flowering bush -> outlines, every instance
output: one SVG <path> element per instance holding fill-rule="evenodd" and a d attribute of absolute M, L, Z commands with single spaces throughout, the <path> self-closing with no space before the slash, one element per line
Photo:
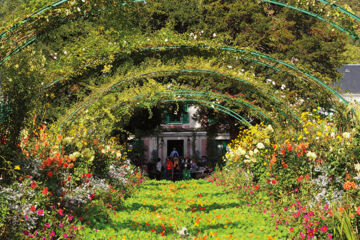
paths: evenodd
<path fill-rule="evenodd" d="M 307 212 L 301 212 L 301 227 L 297 230 L 304 236 L 300 238 L 312 238 L 323 232 L 328 232 L 325 227 L 320 228 L 321 223 L 332 223 L 328 227 L 336 228 L 336 223 L 328 217 L 335 216 L 330 210 L 324 215 L 322 206 L 326 205 L 328 210 L 332 207 L 336 211 L 340 207 L 349 209 L 348 215 L 351 223 L 354 227 L 352 232 L 359 234 L 360 229 L 357 211 L 360 205 L 359 199 L 360 195 L 359 186 L 360 175 L 359 152 L 360 147 L 358 122 L 354 115 L 355 127 L 351 130 L 345 131 L 340 129 L 331 121 L 322 119 L 318 109 L 314 109 L 312 113 L 307 112 L 302 114 L 301 131 L 292 130 L 274 133 L 271 126 L 258 125 L 242 131 L 237 139 L 231 143 L 229 152 L 224 157 L 228 164 L 228 169 L 243 169 L 247 176 L 251 175 L 254 183 L 266 188 L 271 192 L 274 201 L 281 201 L 281 206 L 290 209 L 296 207 L 297 211 L 301 210 L 298 206 L 301 202 L 301 208 L 305 208 Z M 305 216 L 309 217 L 316 216 L 317 220 L 302 222 Z M 316 228 L 309 227 L 309 222 L 318 224 Z M 310 216 L 306 215 L 310 210 L 316 213 Z"/>

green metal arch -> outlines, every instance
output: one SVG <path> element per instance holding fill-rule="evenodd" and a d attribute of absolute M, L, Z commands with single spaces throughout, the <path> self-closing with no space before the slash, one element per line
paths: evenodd
<path fill-rule="evenodd" d="M 280 100 L 271 94 L 269 93 L 263 92 L 262 89 L 241 78 L 235 77 L 231 75 L 228 75 L 217 72 L 206 70 L 193 69 L 189 70 L 187 69 L 184 69 L 180 70 L 174 70 L 162 71 L 152 72 L 135 76 L 135 78 L 144 77 L 150 75 L 159 74 L 186 73 L 203 73 L 211 75 L 220 76 L 224 78 L 229 78 L 246 84 L 249 85 L 255 89 L 259 92 L 264 96 L 267 96 L 268 93 L 269 95 L 268 97 L 272 98 L 275 102 L 283 106 L 284 108 L 284 103 Z M 107 89 L 103 90 L 103 94 L 105 92 L 109 92 L 113 89 L 116 89 L 119 85 L 123 83 L 123 81 L 120 81 L 116 83 L 107 88 Z M 300 119 L 289 109 L 287 109 L 294 118 L 300 123 Z M 285 115 L 282 111 L 278 109 L 284 117 L 285 117 Z M 250 91 L 256 94 L 256 92 L 252 90 L 248 90 Z"/>
<path fill-rule="evenodd" d="M 40 15 L 46 11 L 61 5 L 64 3 L 68 2 L 70 0 L 60 0 L 58 1 L 53 3 L 45 7 L 44 7 L 37 11 L 33 13 L 28 17 L 24 18 L 18 23 L 15 24 L 6 31 L 0 34 L 0 40 L 10 33 L 15 30 L 22 25 L 28 22 L 34 17 Z M 133 0 L 133 3 L 140 2 L 145 2 L 145 0 Z M 123 3 L 123 5 L 126 5 L 126 3 Z M 35 37 L 36 39 L 36 36 Z"/>
<path fill-rule="evenodd" d="M 360 38 L 357 35 L 350 32 L 344 28 L 331 21 L 320 16 L 312 12 L 300 8 L 294 7 L 296 6 L 290 5 L 285 3 L 272 0 L 260 0 L 263 2 L 270 3 L 276 5 L 277 5 L 291 9 L 308 15 L 316 18 L 320 20 L 329 24 L 335 28 L 345 33 L 355 40 L 359 42 L 360 42 Z"/>
<path fill-rule="evenodd" d="M 324 87 L 337 97 L 343 102 L 347 105 L 350 103 L 346 100 L 339 94 L 333 89 L 318 78 L 298 68 L 293 65 L 277 59 L 268 55 L 261 53 L 244 49 L 231 47 L 218 47 L 218 49 L 225 51 L 231 51 L 238 52 L 246 54 L 248 54 L 267 59 L 268 60 L 284 66 L 304 75 L 308 77 L 312 80 L 316 82 L 318 84 Z M 153 50 L 171 49 L 182 48 L 190 48 L 209 49 L 212 47 L 208 46 L 196 46 L 192 47 L 186 46 L 169 46 L 165 47 L 154 47 L 141 49 L 138 51 Z M 273 66 L 269 65 L 272 69 L 273 69 Z"/>
<path fill-rule="evenodd" d="M 255 111 L 264 118 L 268 120 L 275 126 L 277 126 L 272 119 L 260 110 L 255 107 L 251 104 L 246 102 L 239 99 L 233 98 L 229 96 L 222 94 L 211 92 L 204 91 L 184 90 L 172 90 L 168 91 L 161 91 L 153 93 L 156 95 L 159 94 L 163 95 L 168 94 L 177 94 L 185 96 L 189 95 L 190 96 L 202 96 L 215 98 L 219 98 L 238 106 L 245 106 L 254 110 Z M 146 95 L 145 94 L 132 98 L 135 99 L 142 97 L 146 97 L 150 95 L 150 94 Z M 117 107 L 118 104 L 117 104 L 109 108 L 111 109 L 112 111 L 113 107 Z"/>
<path fill-rule="evenodd" d="M 8 34 L 15 30 L 20 26 L 23 24 L 29 22 L 31 18 L 39 15 L 48 10 L 56 7 L 64 3 L 70 1 L 68 0 L 62 0 L 55 2 L 31 14 L 30 16 L 23 19 L 18 23 L 9 28 L 10 29 L 6 31 L 2 33 L 1 32 L 0 39 L 1 39 L 7 35 Z"/>
<path fill-rule="evenodd" d="M 360 17 L 354 14 L 339 6 L 337 4 L 331 3 L 326 0 L 317 0 L 323 3 L 332 7 L 333 8 L 338 10 L 352 18 L 355 19 L 355 20 L 360 22 Z"/>
<path fill-rule="evenodd" d="M 259 57 L 281 65 L 286 67 L 303 75 L 309 78 L 320 86 L 321 86 L 328 90 L 331 94 L 335 96 L 347 105 L 350 103 L 333 89 L 318 78 L 298 68 L 293 65 L 277 59 L 268 55 L 257 52 L 239 48 L 229 47 L 220 47 L 216 48 L 223 51 L 238 52 L 243 54 L 247 54 Z M 161 45 L 157 47 L 153 47 L 147 48 L 137 49 L 137 51 L 157 50 L 161 50 L 182 49 L 194 48 L 205 49 L 210 49 L 213 47 L 207 46 L 166 46 L 162 47 Z M 248 60 L 256 63 L 261 64 L 278 72 L 283 71 L 271 65 L 249 58 L 243 58 L 244 60 Z M 46 86 L 45 89 L 49 88 L 62 80 L 65 77 L 60 77 Z M 286 73 L 290 74 L 287 70 Z"/>
<path fill-rule="evenodd" d="M 207 105 L 224 113 L 230 116 L 231 116 L 240 122 L 246 125 L 247 126 L 251 126 L 253 125 L 244 118 L 243 117 L 232 110 L 228 108 L 218 104 L 211 102 L 202 100 L 194 99 L 188 98 L 190 99 L 178 99 L 164 100 L 166 101 L 173 102 L 182 101 L 204 103 L 202 104 Z M 66 120 L 59 125 L 59 132 L 62 133 L 63 128 L 70 120 L 70 125 L 74 120 L 75 119 L 71 119 L 70 116 L 66 119 Z M 113 106 L 113 108 L 115 108 L 121 106 L 121 104 L 126 103 L 124 102 L 121 103 Z"/>
<path fill-rule="evenodd" d="M 117 87 L 124 82 L 132 79 L 139 78 L 161 73 L 180 73 L 184 72 L 199 73 L 204 73 L 226 77 L 243 82 L 257 89 L 257 87 L 249 83 L 248 81 L 228 75 L 223 74 L 215 72 L 213 72 L 205 70 L 176 70 L 172 71 L 163 71 L 153 72 L 137 75 L 118 82 L 103 90 L 98 94 L 99 96 L 94 100 L 90 103 L 86 102 L 82 104 L 77 108 L 70 114 L 68 116 L 63 122 L 61 126 L 68 121 L 75 115 L 79 113 L 82 110 L 84 110 L 88 108 L 94 103 L 102 98 L 108 94 Z M 300 119 L 291 110 L 287 109 L 294 119 L 295 118 L 300 123 Z M 282 102 L 278 99 L 275 97 L 271 95 L 271 96 L 275 101 L 276 102 L 281 104 Z M 280 109 L 276 107 L 277 110 L 285 117 L 287 116 Z M 265 97 L 267 95 L 263 93 Z"/>

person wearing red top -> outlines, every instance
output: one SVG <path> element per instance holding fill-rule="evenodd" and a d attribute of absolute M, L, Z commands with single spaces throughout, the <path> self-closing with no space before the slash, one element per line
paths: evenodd
<path fill-rule="evenodd" d="M 166 160 L 166 173 L 165 171 L 166 178 L 167 180 L 171 180 L 172 179 L 173 163 L 169 156 L 168 156 Z"/>

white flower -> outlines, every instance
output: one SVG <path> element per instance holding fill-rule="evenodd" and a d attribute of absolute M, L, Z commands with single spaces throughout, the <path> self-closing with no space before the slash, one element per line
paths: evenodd
<path fill-rule="evenodd" d="M 315 160 L 317 157 L 316 153 L 309 151 L 306 155 L 307 157 L 313 160 Z"/>
<path fill-rule="evenodd" d="M 250 157 L 251 156 L 255 155 L 254 154 L 254 153 L 251 149 L 249 152 Z"/>
<path fill-rule="evenodd" d="M 256 158 L 252 158 L 251 161 L 252 162 L 256 163 L 254 162 L 256 162 Z"/>
<path fill-rule="evenodd" d="M 268 138 L 264 140 L 265 144 L 269 145 L 270 144 L 270 140 Z"/>
<path fill-rule="evenodd" d="M 178 234 L 183 236 L 187 235 L 187 229 L 188 228 L 184 227 L 182 229 L 178 231 Z"/>
<path fill-rule="evenodd" d="M 281 88 L 283 91 L 286 87 L 284 84 L 282 84 Z"/>
<path fill-rule="evenodd" d="M 66 49 L 64 52 L 65 56 L 67 53 Z"/>
<path fill-rule="evenodd" d="M 231 69 L 234 68 L 230 65 L 228 65 L 227 68 Z"/>
<path fill-rule="evenodd" d="M 80 12 L 81 10 L 78 6 L 77 10 Z"/>
<path fill-rule="evenodd" d="M 256 147 L 254 150 L 254 154 L 260 153 L 259 152 L 259 151 Z"/>
<path fill-rule="evenodd" d="M 83 3 L 85 3 L 85 0 L 82 0 Z"/>
<path fill-rule="evenodd" d="M 236 151 L 237 154 L 241 155 L 245 155 L 246 153 L 246 152 L 243 148 L 239 146 L 237 150 Z"/>
<path fill-rule="evenodd" d="M 274 132 L 274 130 L 271 125 L 268 125 L 265 130 L 267 130 L 265 131 L 269 133 Z"/>
<path fill-rule="evenodd" d="M 259 149 L 264 149 L 265 147 L 263 143 L 259 142 L 260 143 L 257 143 L 256 147 Z"/>
<path fill-rule="evenodd" d="M 119 151 L 116 155 L 117 158 L 120 158 L 122 155 Z"/>
<path fill-rule="evenodd" d="M 360 163 L 356 164 L 354 166 L 356 171 L 360 172 Z"/>
<path fill-rule="evenodd" d="M 197 35 L 196 36 L 195 34 L 194 39 L 197 39 Z"/>
<path fill-rule="evenodd" d="M 244 163 L 250 163 L 252 161 L 248 159 L 246 159 L 245 158 Z"/>
<path fill-rule="evenodd" d="M 342 135 L 345 139 L 349 139 L 351 135 L 350 133 L 346 132 L 345 131 Z"/>
<path fill-rule="evenodd" d="M 166 42 L 168 42 L 168 39 L 163 40 Z"/>
<path fill-rule="evenodd" d="M 216 37 L 216 33 L 213 33 L 213 37 Z"/>
<path fill-rule="evenodd" d="M 150 38 L 147 38 L 147 41 L 150 41 Z"/>

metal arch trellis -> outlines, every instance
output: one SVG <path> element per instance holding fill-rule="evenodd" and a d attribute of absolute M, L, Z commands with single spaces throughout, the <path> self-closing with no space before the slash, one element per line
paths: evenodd
<path fill-rule="evenodd" d="M 166 91 L 161 91 L 153 93 L 152 94 L 157 95 L 160 94 L 160 95 L 171 94 L 177 94 L 183 96 L 183 95 L 188 96 L 186 95 L 193 96 L 203 96 L 211 98 L 218 98 L 223 100 L 227 102 L 231 102 L 233 104 L 237 106 L 245 106 L 252 109 L 264 118 L 269 121 L 275 126 L 277 126 L 275 122 L 268 116 L 260 110 L 255 107 L 251 104 L 249 103 L 226 95 L 213 92 L 202 91 L 186 90 L 170 90 Z M 137 98 L 150 96 L 151 94 L 143 94 L 133 98 L 133 99 L 137 99 Z M 120 104 L 117 104 L 110 107 L 110 110 L 117 107 Z"/>
<path fill-rule="evenodd" d="M 354 39 L 360 42 L 360 37 L 350 32 L 344 28 L 331 21 L 324 18 L 312 12 L 302 9 L 296 7 L 285 3 L 272 0 L 260 0 L 260 1 L 269 3 L 282 6 L 291 9 L 301 12 L 314 17 L 331 25 L 337 29 L 345 33 Z M 0 66 L 14 54 L 20 51 L 24 48 L 29 45 L 36 40 L 37 36 L 36 35 L 31 39 L 29 40 L 22 45 L 17 48 L 7 56 L 3 59 L 0 62 Z M 360 18 L 354 14 L 353 14 L 346 10 L 334 4 L 332 4 L 325 0 L 318 0 L 324 3 L 330 5 L 330 6 L 339 10 L 343 13 L 360 22 Z M 58 5 L 55 6 L 57 6 L 64 2 L 69 1 L 67 0 L 64 0 L 53 3 Z M 50 8 L 52 8 L 51 4 L 50 6 L 43 10 L 39 10 L 40 14 L 41 13 Z M 133 2 L 147 2 L 144 0 L 133 0 Z M 13 31 L 11 29 L 6 32 L 2 34 L 1 35 L 0 39 L 4 34 L 6 35 L 9 31 Z M 11 27 L 15 27 L 16 29 L 16 26 Z"/>
<path fill-rule="evenodd" d="M 277 5 L 291 9 L 295 10 L 299 12 L 303 13 L 316 18 L 320 20 L 329 24 L 335 28 L 345 33 L 355 40 L 359 42 L 360 42 L 360 38 L 356 34 L 352 33 L 346 29 L 329 20 L 322 17 L 317 14 L 314 13 L 285 3 L 276 1 L 274 0 L 260 0 L 263 2 L 270 3 L 276 5 Z"/>
<path fill-rule="evenodd" d="M 20 23 L 16 24 L 9 29 L 8 31 L 4 32 L 0 35 L 0 40 L 8 34 L 15 30 L 16 29 L 23 24 L 29 21 L 31 17 L 37 16 L 46 11 L 47 10 L 51 9 L 69 1 L 70 0 L 62 0 L 57 2 L 56 2 L 46 7 L 41 9 L 38 11 L 32 14 L 28 17 L 23 19 Z M 37 40 L 38 35 L 34 35 L 28 40 L 24 43 L 16 48 L 12 51 L 6 56 L 2 59 L 0 61 L 0 66 L 5 62 L 10 59 L 13 55 L 19 52 Z M 147 2 L 144 0 L 133 0 L 133 3 L 142 2 Z M 128 3 L 123 3 L 124 6 Z"/>
<path fill-rule="evenodd" d="M 331 7 L 340 11 L 349 16 L 357 21 L 359 21 L 360 23 L 360 17 L 341 7 L 336 4 L 328 2 L 327 0 L 317 0 L 327 5 L 331 6 Z"/>
<path fill-rule="evenodd" d="M 349 102 L 333 89 L 318 78 L 298 68 L 293 65 L 277 59 L 268 55 L 261 53 L 244 49 L 231 47 L 218 47 L 214 49 L 226 51 L 238 52 L 243 54 L 247 54 L 259 57 L 284 66 L 305 76 L 309 78 L 320 86 L 321 86 L 328 90 L 331 94 L 335 96 L 348 106 Z M 138 49 L 136 51 L 157 50 L 170 49 L 191 48 L 208 49 L 212 48 L 209 46 L 157 46 L 159 47 L 154 47 Z M 283 71 L 271 65 L 249 58 L 243 58 L 244 60 L 248 60 L 265 66 L 279 72 Z M 63 76 L 48 84 L 45 89 L 49 88 L 62 80 L 64 78 Z M 287 71 L 286 71 L 288 74 L 293 75 Z"/>
<path fill-rule="evenodd" d="M 175 70 L 173 71 L 162 71 L 154 72 L 143 74 L 138 75 L 133 77 L 127 78 L 114 84 L 103 90 L 98 94 L 99 96 L 94 99 L 89 99 L 94 101 L 90 102 L 86 102 L 82 104 L 71 113 L 68 116 L 65 120 L 61 123 L 60 128 L 62 128 L 63 124 L 69 121 L 70 119 L 81 111 L 87 109 L 93 104 L 108 94 L 119 86 L 126 81 L 137 78 L 145 77 L 148 76 L 161 73 L 187 73 L 205 73 L 215 75 L 219 75 L 223 77 L 226 77 L 234 79 L 245 83 L 257 89 L 258 88 L 247 81 L 242 79 L 215 72 L 213 72 L 206 70 Z M 300 123 L 300 119 L 291 110 L 287 109 L 294 119 L 295 118 Z M 270 95 L 275 101 L 281 105 L 282 103 L 280 100 L 275 97 L 271 95 Z M 286 116 L 282 110 L 276 107 L 275 107 L 285 118 Z M 262 93 L 265 97 L 267 95 L 263 93 Z M 261 92 L 263 91 L 258 90 Z"/>
<path fill-rule="evenodd" d="M 44 7 L 37 11 L 31 14 L 27 17 L 23 19 L 18 23 L 15 24 L 6 31 L 0 34 L 0 39 L 4 38 L 4 37 L 10 33 L 15 30 L 23 24 L 24 24 L 31 20 L 30 19 L 43 13 L 46 11 L 61 5 L 64 3 L 68 2 L 70 0 L 60 0 L 58 1 L 53 3 L 45 7 Z M 145 2 L 145 0 L 133 0 L 133 3 L 140 2 Z M 123 3 L 124 5 L 127 3 Z"/>
<path fill-rule="evenodd" d="M 186 101 L 197 102 L 205 104 L 228 115 L 233 117 L 239 121 L 240 122 L 248 126 L 252 126 L 253 125 L 240 115 L 232 110 L 219 104 L 203 100 L 187 98 L 188 99 L 169 99 L 164 101 L 171 101 L 175 102 L 176 101 Z M 75 119 L 69 119 L 68 117 L 68 119 L 63 122 L 63 123 L 59 125 L 59 132 L 61 135 L 64 125 L 66 124 L 71 120 L 70 123 L 71 124 L 74 120 Z M 114 106 L 112 107 L 114 108 L 122 105 L 120 104 L 118 104 Z M 165 100 L 161 100 L 159 101 L 163 101 Z"/>
<path fill-rule="evenodd" d="M 350 103 L 346 100 L 339 94 L 329 86 L 322 81 L 318 78 L 314 76 L 309 73 L 302 70 L 298 68 L 293 65 L 277 59 L 268 55 L 253 51 L 239 48 L 229 47 L 218 47 L 218 49 L 226 51 L 231 51 L 238 52 L 246 54 L 248 54 L 267 59 L 268 60 L 287 67 L 308 77 L 312 80 L 324 87 L 337 97 L 347 105 Z M 142 49 L 139 51 L 144 51 L 147 49 L 160 50 L 166 48 L 164 49 L 185 48 L 191 48 L 193 47 L 183 46 L 170 46 L 168 47 L 154 47 Z M 195 46 L 192 48 L 198 48 L 209 49 L 212 47 L 208 46 Z M 267 66 L 275 70 L 273 66 L 269 65 Z"/>
<path fill-rule="evenodd" d="M 142 74 L 129 79 L 131 79 L 148 76 L 148 75 L 161 74 L 183 73 L 203 73 L 207 74 L 220 76 L 224 78 L 229 78 L 246 84 L 249 85 L 255 89 L 263 95 L 271 98 L 277 103 L 283 106 L 285 105 L 284 103 L 270 93 L 266 92 L 263 92 L 261 88 L 260 89 L 256 86 L 245 80 L 241 78 L 235 77 L 231 75 L 228 75 L 217 72 L 207 70 L 191 69 L 183 69 L 181 70 L 174 70 L 160 71 L 143 74 Z M 110 86 L 101 93 L 108 92 L 109 92 L 117 88 L 121 83 L 122 85 L 123 81 L 120 81 Z M 300 123 L 300 119 L 289 109 L 287 109 L 294 118 Z M 285 118 L 286 116 L 279 108 L 278 110 Z M 250 89 L 248 89 L 252 92 L 256 94 L 256 92 Z"/>

